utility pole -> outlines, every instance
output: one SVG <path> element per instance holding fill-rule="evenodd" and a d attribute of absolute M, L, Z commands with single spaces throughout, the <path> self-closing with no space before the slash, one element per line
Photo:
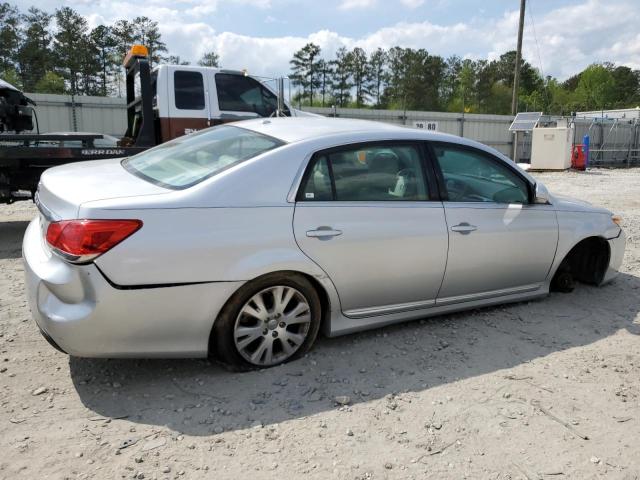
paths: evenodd
<path fill-rule="evenodd" d="M 521 0 L 520 5 L 520 11 L 517 44 L 515 65 L 514 82 L 513 88 L 511 113 L 515 116 L 517 114 L 518 106 L 518 98 L 520 74 L 522 41 L 524 25 L 525 7 L 525 0 Z M 518 162 L 518 132 L 514 130 L 513 143 L 513 161 Z"/>
<path fill-rule="evenodd" d="M 520 74 L 520 69 L 522 49 L 522 43 L 524 23 L 525 13 L 525 0 L 521 0 L 520 5 L 519 27 L 518 32 L 516 56 L 515 65 L 515 69 L 511 111 L 512 115 L 516 115 L 518 107 L 518 97 Z"/>

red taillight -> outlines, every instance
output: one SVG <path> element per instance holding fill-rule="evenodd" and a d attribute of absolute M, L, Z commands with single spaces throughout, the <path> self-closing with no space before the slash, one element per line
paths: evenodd
<path fill-rule="evenodd" d="M 50 223 L 47 230 L 46 239 L 48 243 L 56 252 L 71 262 L 82 263 L 90 261 L 109 250 L 139 229 L 142 225 L 142 221 L 129 219 L 113 220 L 96 220 L 84 219 L 82 220 L 67 220 Z"/>

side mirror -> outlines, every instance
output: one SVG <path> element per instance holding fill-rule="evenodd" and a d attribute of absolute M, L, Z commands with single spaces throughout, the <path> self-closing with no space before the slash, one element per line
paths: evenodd
<path fill-rule="evenodd" d="M 550 195 L 546 187 L 542 183 L 538 182 L 535 185 L 535 193 L 534 204 L 550 204 Z"/>

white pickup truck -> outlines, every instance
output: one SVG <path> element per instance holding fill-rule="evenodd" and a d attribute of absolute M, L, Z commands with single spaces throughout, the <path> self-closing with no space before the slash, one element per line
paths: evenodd
<path fill-rule="evenodd" d="M 210 126 L 228 122 L 259 117 L 268 117 L 276 115 L 278 100 L 276 93 L 266 84 L 242 72 L 208 67 L 167 65 L 160 65 L 151 71 L 151 84 L 153 99 L 154 116 L 158 119 L 160 136 L 163 141 Z M 311 114 L 296 110 L 283 101 L 282 115 L 291 116 L 307 116 Z"/>

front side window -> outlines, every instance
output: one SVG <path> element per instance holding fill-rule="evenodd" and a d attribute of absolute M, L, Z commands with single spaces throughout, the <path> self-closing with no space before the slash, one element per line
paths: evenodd
<path fill-rule="evenodd" d="M 415 201 L 428 200 L 428 193 L 422 167 L 420 151 L 416 145 L 364 145 L 320 154 L 305 177 L 298 199 L 302 201 L 334 200 L 339 201 Z"/>
<path fill-rule="evenodd" d="M 437 161 L 443 175 L 449 201 L 456 202 L 480 202 L 515 203 L 523 204 L 528 203 L 528 190 L 526 181 L 498 160 L 490 158 L 488 154 L 481 151 L 449 144 L 435 144 L 434 150 Z"/>
<path fill-rule="evenodd" d="M 174 71 L 174 78 L 175 104 L 177 109 L 192 110 L 201 110 L 205 108 L 205 98 L 203 78 L 201 72 L 185 71 Z"/>
<path fill-rule="evenodd" d="M 124 160 L 122 164 L 128 171 L 152 183 L 172 189 L 183 189 L 194 185 L 224 170 L 284 144 L 281 140 L 241 128 L 224 125 L 178 138 Z"/>
<path fill-rule="evenodd" d="M 216 88 L 220 110 L 225 111 L 252 112 L 264 117 L 268 117 L 276 111 L 277 107 L 277 97 L 263 85 L 251 77 L 234 74 L 229 74 L 219 73 L 215 75 Z"/>

